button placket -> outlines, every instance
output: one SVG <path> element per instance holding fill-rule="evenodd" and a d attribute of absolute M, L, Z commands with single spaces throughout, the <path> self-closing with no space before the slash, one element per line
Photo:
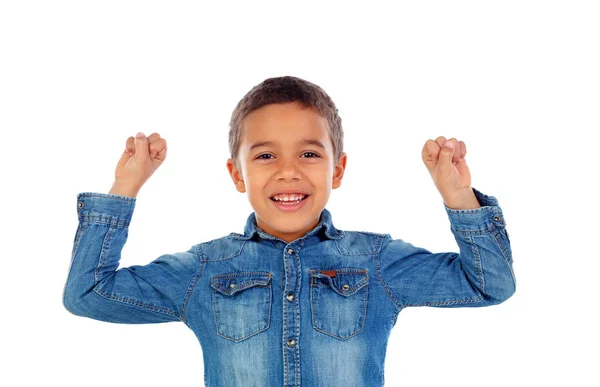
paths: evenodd
<path fill-rule="evenodd" d="M 288 293 L 286 296 L 286 297 L 288 301 L 292 301 L 296 298 L 295 297 L 293 293 Z M 289 253 L 287 254 L 294 255 L 295 253 L 295 252 L 292 248 L 288 248 L 287 252 Z"/>
<path fill-rule="evenodd" d="M 299 312 L 294 290 L 299 288 L 298 283 L 299 272 L 298 267 L 299 262 L 297 250 L 288 245 L 284 250 L 284 254 L 286 273 L 286 280 L 285 297 L 287 301 L 284 306 L 285 311 L 283 316 L 284 332 L 284 341 L 283 346 L 287 349 L 284 354 L 284 362 L 286 365 L 284 372 L 287 377 L 284 385 L 298 385 L 296 378 L 298 374 L 298 364 L 297 359 L 300 357 L 298 344 L 299 336 L 298 328 L 299 324 Z"/>

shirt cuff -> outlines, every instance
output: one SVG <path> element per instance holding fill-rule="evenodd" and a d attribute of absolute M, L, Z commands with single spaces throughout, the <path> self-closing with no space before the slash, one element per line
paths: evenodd
<path fill-rule="evenodd" d="M 474 193 L 481 207 L 474 209 L 451 209 L 444 204 L 448 217 L 453 228 L 460 231 L 477 231 L 486 230 L 499 225 L 505 226 L 504 216 L 497 200 L 494 196 L 486 195 L 472 187 Z"/>
<path fill-rule="evenodd" d="M 96 222 L 101 223 L 117 223 L 126 226 L 130 223 L 136 202 L 136 198 L 118 195 L 110 194 L 86 192 L 82 192 L 77 195 L 77 205 L 78 217 L 80 221 Z"/>

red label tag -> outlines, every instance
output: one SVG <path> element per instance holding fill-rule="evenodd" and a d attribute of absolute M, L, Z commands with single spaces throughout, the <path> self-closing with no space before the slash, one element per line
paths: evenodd
<path fill-rule="evenodd" d="M 331 277 L 335 277 L 336 275 L 336 270 L 321 270 L 321 273 L 327 275 Z"/>

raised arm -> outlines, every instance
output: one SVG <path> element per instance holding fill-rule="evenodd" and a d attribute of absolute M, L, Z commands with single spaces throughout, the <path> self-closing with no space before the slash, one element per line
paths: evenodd
<path fill-rule="evenodd" d="M 442 198 L 460 252 L 433 253 L 423 248 L 417 247 L 400 239 L 393 240 L 389 234 L 383 239 L 380 254 L 380 271 L 391 292 L 390 296 L 398 307 L 425 305 L 445 307 L 462 306 L 483 306 L 501 303 L 515 292 L 516 283 L 512 267 L 512 255 L 504 217 L 495 197 L 485 195 L 471 187 L 471 175 L 465 159 L 467 151 L 465 142 L 452 138 L 448 140 L 442 135 L 433 140 L 427 140 L 422 149 L 422 160 Z"/>
<path fill-rule="evenodd" d="M 118 269 L 122 249 L 127 239 L 128 231 L 136 199 L 119 195 L 96 193 L 80 193 L 77 198 L 79 224 L 76 232 L 69 271 L 63 294 L 63 303 L 67 310 L 76 315 L 103 321 L 118 323 L 156 323 L 184 320 L 186 303 L 200 272 L 199 246 L 197 245 L 184 252 L 162 255 L 143 267 L 138 265 Z"/>
<path fill-rule="evenodd" d="M 503 213 L 495 197 L 485 195 L 473 188 L 474 194 L 481 206 L 475 209 L 457 210 L 444 206 L 450 219 L 451 228 L 461 252 L 450 252 L 434 253 L 399 239 L 394 239 L 388 234 L 383 239 L 379 256 L 381 277 L 391 292 L 390 296 L 399 308 L 411 306 L 460 307 L 477 307 L 498 304 L 514 295 L 516 283 L 512 266 L 512 255 Z"/>
<path fill-rule="evenodd" d="M 79 223 L 75 237 L 70 268 L 63 295 L 64 307 L 74 314 L 104 321 L 119 323 L 156 323 L 181 320 L 185 322 L 185 306 L 201 270 L 199 246 L 193 246 L 188 251 L 162 255 L 145 266 L 134 266 L 118 269 L 122 249 L 127 239 L 128 229 L 139 190 L 165 160 L 167 152 L 167 142 L 156 132 L 147 137 L 141 132 L 136 137 L 130 136 L 115 171 L 115 182 L 109 194 L 93 193 L 80 193 L 77 198 L 77 207 Z"/>

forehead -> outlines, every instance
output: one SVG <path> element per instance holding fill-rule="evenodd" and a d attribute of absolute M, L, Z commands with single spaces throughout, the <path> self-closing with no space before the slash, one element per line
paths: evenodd
<path fill-rule="evenodd" d="M 310 139 L 321 141 L 327 147 L 329 138 L 327 121 L 314 110 L 309 108 L 304 108 L 298 102 L 293 103 L 275 104 L 266 105 L 250 113 L 244 121 L 242 129 L 242 146 L 247 149 L 257 142 L 272 142 L 271 146 L 283 145 L 287 143 L 295 143 Z"/>

